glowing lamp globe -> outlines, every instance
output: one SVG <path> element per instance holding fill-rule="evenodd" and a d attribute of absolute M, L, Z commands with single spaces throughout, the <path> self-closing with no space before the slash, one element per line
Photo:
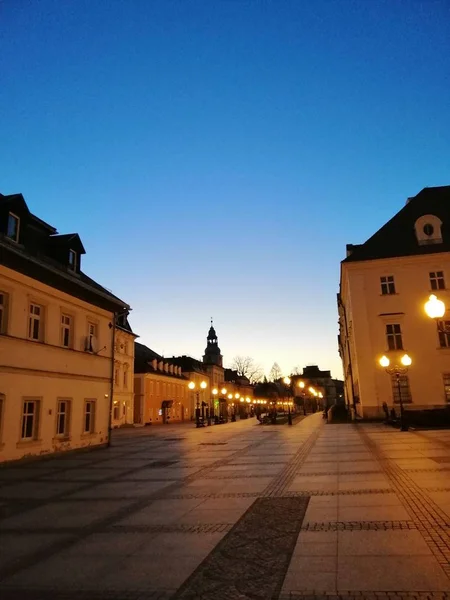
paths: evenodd
<path fill-rule="evenodd" d="M 381 367 L 385 368 L 389 367 L 390 361 L 388 357 L 387 356 L 383 356 L 379 359 L 379 363 Z"/>
<path fill-rule="evenodd" d="M 429 300 L 425 303 L 424 308 L 427 315 L 431 318 L 435 319 L 444 317 L 445 311 L 445 305 L 443 301 L 440 300 L 433 294 L 429 296 Z"/>
<path fill-rule="evenodd" d="M 410 366 L 412 364 L 412 360 L 410 356 L 407 354 L 406 354 L 402 356 L 401 361 L 402 365 L 406 366 Z"/>

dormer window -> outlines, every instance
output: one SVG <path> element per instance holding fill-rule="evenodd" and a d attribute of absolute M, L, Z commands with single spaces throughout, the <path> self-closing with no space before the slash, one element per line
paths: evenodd
<path fill-rule="evenodd" d="M 76 271 L 77 267 L 77 254 L 74 250 L 70 249 L 69 252 L 69 269 L 72 271 Z"/>
<path fill-rule="evenodd" d="M 7 230 L 7 237 L 13 241 L 17 243 L 19 240 L 19 235 L 20 219 L 14 213 L 9 213 L 8 217 Z"/>
<path fill-rule="evenodd" d="M 420 217 L 415 224 L 415 231 L 417 240 L 419 245 L 425 245 L 443 243 L 441 230 L 442 222 L 436 215 L 427 214 Z"/>

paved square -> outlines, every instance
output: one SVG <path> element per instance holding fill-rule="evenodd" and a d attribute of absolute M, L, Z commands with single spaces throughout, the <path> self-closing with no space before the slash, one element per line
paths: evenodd
<path fill-rule="evenodd" d="M 111 448 L 62 456 L 20 465 L 16 464 L 0 467 L 0 597 L 4 600 L 22 598 L 32 600 L 127 600 L 140 599 L 264 600 L 332 596 L 368 598 L 445 598 L 450 588 L 450 433 L 441 431 L 403 433 L 380 425 L 327 425 L 318 414 L 299 419 L 293 426 L 261 426 L 253 419 L 198 430 L 191 424 L 115 431 Z"/>

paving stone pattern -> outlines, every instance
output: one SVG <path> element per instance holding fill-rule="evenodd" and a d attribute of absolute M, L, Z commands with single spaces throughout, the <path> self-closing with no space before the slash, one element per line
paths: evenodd
<path fill-rule="evenodd" d="M 420 600 L 450 600 L 449 557 L 450 487 L 447 480 L 450 460 L 450 431 L 401 432 L 383 425 L 325 425 L 320 414 L 299 419 L 293 426 L 261 426 L 253 419 L 199 429 L 189 424 L 115 431 L 111 448 L 74 453 L 0 468 L 0 600 L 116 600 L 196 598 L 208 599 L 235 598 L 258 600 L 296 598 Z"/>

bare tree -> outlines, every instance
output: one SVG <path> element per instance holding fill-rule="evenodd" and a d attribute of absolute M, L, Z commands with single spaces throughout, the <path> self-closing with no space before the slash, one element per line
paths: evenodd
<path fill-rule="evenodd" d="M 247 377 L 251 383 L 255 383 L 261 380 L 264 374 L 263 370 L 261 366 L 255 362 L 253 358 L 248 356 L 235 356 L 232 362 L 231 368 L 237 372 L 239 376 Z"/>
<path fill-rule="evenodd" d="M 282 376 L 282 371 L 279 365 L 275 362 L 272 367 L 269 374 L 269 380 L 271 381 L 275 381 L 281 378 Z"/>
<path fill-rule="evenodd" d="M 301 368 L 297 365 L 298 366 L 294 366 L 291 372 L 292 375 L 301 375 Z"/>

